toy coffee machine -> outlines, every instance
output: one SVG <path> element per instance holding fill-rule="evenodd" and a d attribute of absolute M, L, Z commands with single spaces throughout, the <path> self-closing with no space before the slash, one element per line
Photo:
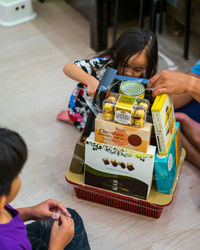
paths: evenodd
<path fill-rule="evenodd" d="M 165 94 L 157 97 L 153 99 L 151 93 L 146 87 L 148 80 L 144 79 L 121 76 L 116 74 L 116 69 L 108 68 L 103 76 L 91 105 L 91 110 L 84 131 L 80 139 L 76 145 L 73 158 L 70 167 L 70 171 L 79 174 L 84 173 L 84 185 L 90 187 L 97 188 L 139 199 L 147 200 L 152 188 L 152 183 L 156 185 L 157 192 L 171 194 L 180 159 L 182 152 L 182 148 L 180 138 L 180 127 L 179 123 L 175 121 L 173 104 L 170 96 Z"/>

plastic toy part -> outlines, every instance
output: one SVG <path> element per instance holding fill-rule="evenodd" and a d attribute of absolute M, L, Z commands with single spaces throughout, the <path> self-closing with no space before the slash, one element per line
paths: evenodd
<path fill-rule="evenodd" d="M 177 184 L 181 171 L 182 166 L 185 156 L 185 151 L 183 148 L 180 160 L 177 170 L 176 175 L 171 194 L 164 194 L 157 192 L 155 187 L 153 184 L 148 200 L 142 200 L 132 197 L 120 194 L 102 189 L 89 186 L 83 184 L 83 180 L 84 176 L 83 174 L 75 174 L 68 170 L 65 177 L 68 182 L 74 186 L 74 190 L 76 194 L 77 198 L 93 202 L 107 206 L 143 215 L 154 218 L 160 218 L 162 212 L 165 207 L 170 205 L 173 200 L 174 194 Z"/>
<path fill-rule="evenodd" d="M 120 93 L 122 94 L 131 96 L 139 98 L 144 98 L 145 92 L 145 88 L 143 84 L 136 81 L 123 81 L 125 82 L 121 82 L 120 89 Z"/>
<path fill-rule="evenodd" d="M 149 105 L 149 101 L 146 99 L 137 98 L 130 96 L 121 94 L 113 93 L 112 93 L 104 100 L 103 105 L 104 119 L 107 121 L 114 121 L 118 123 L 126 125 L 130 125 L 138 127 L 143 127 Z"/>

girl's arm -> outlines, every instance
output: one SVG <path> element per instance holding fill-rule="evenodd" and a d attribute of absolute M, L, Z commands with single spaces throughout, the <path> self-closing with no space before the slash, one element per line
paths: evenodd
<path fill-rule="evenodd" d="M 88 94 L 93 97 L 99 84 L 99 81 L 94 77 L 87 73 L 82 69 L 78 66 L 73 63 L 69 63 L 64 66 L 63 71 L 67 76 L 74 80 L 86 85 L 87 86 Z"/>

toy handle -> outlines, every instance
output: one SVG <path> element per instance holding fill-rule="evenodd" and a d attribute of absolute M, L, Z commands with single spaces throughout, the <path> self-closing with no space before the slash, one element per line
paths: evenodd
<path fill-rule="evenodd" d="M 97 104 L 100 108 L 105 98 L 108 91 L 113 82 L 116 77 L 117 70 L 110 67 L 107 67 L 106 71 L 103 76 L 96 91 L 95 95 L 93 99 L 92 105 L 94 106 Z M 84 141 L 88 138 L 92 130 L 93 131 L 94 131 L 95 123 L 95 115 L 92 111 L 91 108 L 90 110 L 86 124 L 80 140 L 83 142 Z"/>

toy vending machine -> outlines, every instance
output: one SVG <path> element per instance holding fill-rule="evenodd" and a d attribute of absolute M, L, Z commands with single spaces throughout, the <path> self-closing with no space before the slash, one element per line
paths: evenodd
<path fill-rule="evenodd" d="M 74 155 L 70 167 L 66 175 L 67 181 L 73 184 L 77 197 L 102 204 L 145 215 L 155 218 L 159 218 L 163 208 L 171 203 L 174 193 L 181 167 L 185 156 L 185 151 L 181 149 L 179 122 L 176 125 L 174 114 L 173 104 L 169 95 L 163 95 L 156 97 L 154 101 L 151 94 L 146 94 L 146 89 L 147 79 L 134 78 L 116 75 L 117 71 L 108 67 L 99 85 L 92 103 L 88 103 L 91 110 L 83 133 L 75 148 Z M 113 91 L 115 84 L 120 84 L 119 93 Z M 156 144 L 150 145 L 152 137 L 156 138 Z M 154 183 L 153 179 L 153 175 L 156 179 Z"/>

